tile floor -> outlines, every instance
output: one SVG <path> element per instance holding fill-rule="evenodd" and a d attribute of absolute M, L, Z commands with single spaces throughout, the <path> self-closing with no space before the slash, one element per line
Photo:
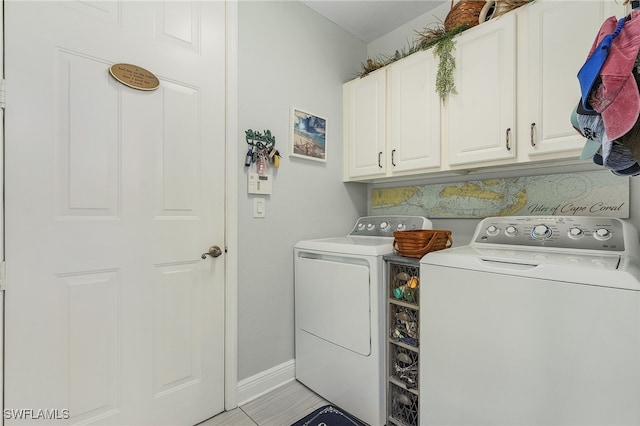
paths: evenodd
<path fill-rule="evenodd" d="M 231 411 L 224 412 L 196 426 L 289 426 L 314 410 L 329 403 L 328 402 L 298 382 L 294 380 L 262 396 Z"/>

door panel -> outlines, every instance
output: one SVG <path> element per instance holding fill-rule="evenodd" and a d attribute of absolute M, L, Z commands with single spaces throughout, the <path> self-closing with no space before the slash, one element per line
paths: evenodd
<path fill-rule="evenodd" d="M 58 424 L 195 424 L 223 410 L 224 372 L 224 257 L 200 259 L 210 245 L 224 245 L 224 155 L 225 125 L 225 2 L 10 2 L 5 2 L 6 26 L 6 80 L 10 86 L 6 122 L 6 243 L 7 263 L 5 408 L 68 409 L 70 418 L 58 420 Z M 108 68 L 116 62 L 132 63 L 150 70 L 160 79 L 160 89 L 148 92 L 124 86 L 109 75 Z M 6 419 L 7 424 L 33 423 L 32 418 Z"/>
<path fill-rule="evenodd" d="M 59 275 L 57 278 L 61 293 L 65 295 L 66 303 L 63 307 L 67 314 L 66 323 L 68 324 L 66 336 L 61 336 L 68 346 L 69 360 L 69 400 L 71 404 L 68 408 L 77 417 L 107 413 L 117 407 L 118 385 L 118 348 L 116 344 L 118 340 L 117 292 L 120 279 L 118 270 Z"/>
<path fill-rule="evenodd" d="M 56 54 L 56 62 L 58 66 L 58 115 L 59 135 L 57 149 L 58 166 L 55 171 L 58 192 L 57 201 L 60 216 L 75 217 L 97 216 L 106 217 L 119 217 L 120 192 L 119 187 L 120 180 L 118 162 L 120 150 L 120 139 L 118 131 L 118 117 L 122 115 L 116 83 L 103 76 L 110 63 L 76 53 L 57 49 Z M 101 108 L 87 108 L 87 101 L 91 99 L 100 99 Z"/>
<path fill-rule="evenodd" d="M 199 318 L 198 302 L 200 298 L 197 273 L 198 269 L 198 262 L 157 265 L 154 284 L 154 392 L 156 397 L 178 390 L 182 387 L 192 384 L 202 379 L 201 341 L 198 324 Z"/>
<path fill-rule="evenodd" d="M 326 260 L 314 258 L 305 258 L 303 254 L 297 256 L 295 269 L 296 295 L 296 305 L 299 312 L 296 318 L 299 328 L 331 343 L 365 356 L 371 355 L 371 342 L 370 267 L 366 261 L 355 262 L 351 259 Z"/>

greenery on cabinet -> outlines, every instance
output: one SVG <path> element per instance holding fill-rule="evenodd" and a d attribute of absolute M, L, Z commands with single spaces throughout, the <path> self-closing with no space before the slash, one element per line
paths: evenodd
<path fill-rule="evenodd" d="M 455 59 L 453 55 L 455 44 L 453 37 L 456 33 L 452 31 L 443 36 L 437 43 L 434 48 L 434 55 L 438 57 L 439 61 L 436 79 L 436 91 L 439 95 L 440 99 L 444 103 L 450 93 L 456 93 L 454 74 L 456 66 Z M 464 24 L 454 29 L 459 29 L 459 32 L 464 31 Z"/>
<path fill-rule="evenodd" d="M 361 64 L 363 68 L 358 77 L 363 77 L 376 70 L 406 57 L 421 50 L 427 50 L 433 47 L 442 41 L 453 41 L 454 36 L 472 27 L 467 24 L 462 24 L 446 32 L 444 27 L 439 25 L 435 28 L 428 28 L 420 32 L 416 31 L 419 37 L 406 48 L 400 50 L 396 50 L 393 55 L 378 55 L 375 59 L 368 58 L 366 62 Z"/>
<path fill-rule="evenodd" d="M 378 55 L 375 59 L 368 58 L 366 62 L 361 64 L 363 69 L 358 76 L 363 77 L 374 71 L 419 51 L 433 48 L 433 53 L 439 60 L 435 90 L 444 104 L 449 94 L 456 93 L 454 74 L 456 65 L 454 55 L 455 43 L 454 36 L 478 24 L 478 14 L 488 20 L 500 16 L 533 0 L 499 0 L 488 2 L 476 0 L 461 0 L 456 4 L 452 1 L 452 7 L 444 24 L 437 24 L 435 28 L 426 28 L 422 31 L 416 31 L 418 36 L 417 40 L 410 42 L 408 47 L 397 50 L 391 55 Z M 480 11 L 477 7 L 479 2 L 485 5 Z"/>

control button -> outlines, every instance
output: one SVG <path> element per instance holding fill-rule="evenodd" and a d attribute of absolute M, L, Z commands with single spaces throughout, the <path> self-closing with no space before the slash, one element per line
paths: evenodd
<path fill-rule="evenodd" d="M 396 228 L 400 231 L 405 229 L 405 224 L 403 223 L 399 223 Z"/>
<path fill-rule="evenodd" d="M 486 229 L 486 233 L 489 235 L 493 236 L 498 234 L 499 230 L 496 226 L 492 225 L 491 225 Z"/>
<path fill-rule="evenodd" d="M 532 229 L 531 234 L 532 238 L 540 240 L 547 239 L 552 235 L 552 230 L 547 225 L 541 224 L 537 225 Z"/>
<path fill-rule="evenodd" d="M 584 232 L 580 228 L 576 227 L 572 227 L 571 229 L 570 227 L 568 234 L 570 238 L 576 239 L 580 238 L 584 236 Z"/>
<path fill-rule="evenodd" d="M 599 228 L 601 229 L 597 229 L 594 233 L 594 237 L 599 240 L 605 240 L 611 237 L 612 233 L 611 235 L 610 231 L 604 228 Z"/>
<path fill-rule="evenodd" d="M 365 226 L 365 224 L 363 223 L 358 223 L 357 226 L 357 230 L 364 230 Z"/>
<path fill-rule="evenodd" d="M 510 237 L 516 236 L 518 232 L 517 230 L 518 229 L 513 226 L 508 226 L 505 230 L 505 234 Z"/>
<path fill-rule="evenodd" d="M 370 223 L 368 224 L 367 225 L 367 230 L 371 231 L 375 229 L 375 224 L 371 223 Z"/>
<path fill-rule="evenodd" d="M 381 230 L 387 230 L 385 229 L 389 228 L 389 223 L 385 221 L 384 221 L 380 223 L 380 226 L 379 224 Z"/>

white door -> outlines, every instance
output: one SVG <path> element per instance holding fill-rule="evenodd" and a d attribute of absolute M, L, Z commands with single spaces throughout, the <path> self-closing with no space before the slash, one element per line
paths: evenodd
<path fill-rule="evenodd" d="M 5 409 L 11 410 L 6 423 L 34 423 L 30 417 L 41 415 L 63 418 L 57 423 L 191 425 L 224 410 L 224 257 L 200 259 L 211 245 L 224 246 L 225 30 L 225 2 L 82 1 L 66 2 L 29 2 L 5 0 L 5 74 L 7 83 L 6 136 L 6 251 L 7 263 L 5 375 Z M 112 63 L 129 63 L 143 67 L 158 76 L 161 86 L 155 91 L 134 90 L 114 80 L 107 71 Z"/>

